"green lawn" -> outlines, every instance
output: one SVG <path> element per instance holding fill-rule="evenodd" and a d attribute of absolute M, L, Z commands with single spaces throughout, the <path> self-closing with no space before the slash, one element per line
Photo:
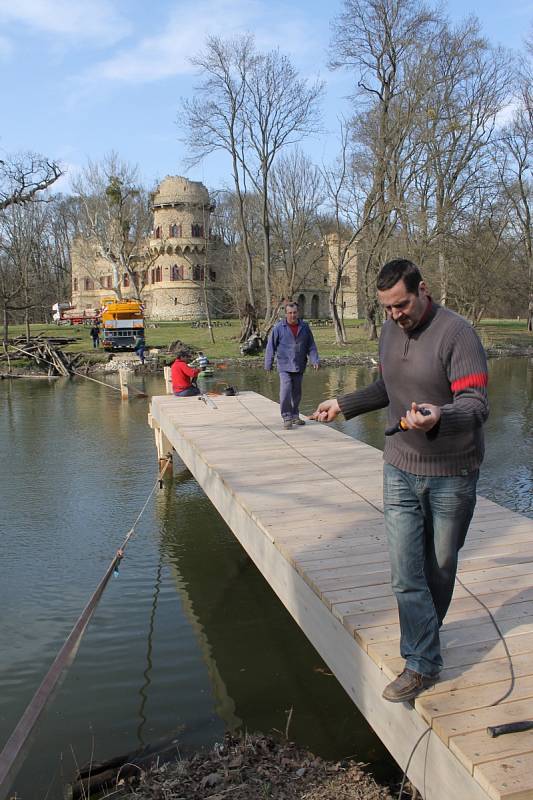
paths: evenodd
<path fill-rule="evenodd" d="M 164 347 L 178 339 L 196 349 L 202 350 L 212 359 L 239 357 L 239 320 L 231 320 L 229 324 L 214 328 L 215 344 L 211 342 L 207 328 L 195 328 L 188 322 L 147 322 L 146 333 L 147 346 Z M 341 348 L 335 344 L 333 326 L 312 328 L 321 357 L 333 357 L 354 354 L 365 354 L 373 356 L 377 353 L 377 342 L 368 342 L 363 320 L 347 320 L 346 325 L 349 345 Z M 527 332 L 525 321 L 486 319 L 479 325 L 478 330 L 485 347 L 526 346 L 533 344 L 533 335 Z M 63 326 L 35 324 L 31 327 L 32 335 L 65 336 L 76 338 L 76 342 L 65 348 L 68 352 L 84 352 L 94 354 L 89 333 L 89 326 Z M 24 334 L 24 325 L 14 325 L 9 328 L 10 337 Z"/>

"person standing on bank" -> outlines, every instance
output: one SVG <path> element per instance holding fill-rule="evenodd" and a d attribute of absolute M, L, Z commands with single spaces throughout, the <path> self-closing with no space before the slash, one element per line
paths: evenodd
<path fill-rule="evenodd" d="M 280 408 L 284 429 L 291 429 L 293 425 L 302 425 L 306 424 L 299 416 L 299 405 L 301 400 L 303 375 L 309 358 L 314 369 L 318 369 L 320 364 L 317 348 L 309 325 L 304 321 L 299 319 L 298 303 L 290 302 L 285 305 L 286 318 L 277 322 L 274 326 L 268 340 L 265 356 L 264 369 L 271 372 L 275 356 L 277 361 L 277 368 L 280 378 Z"/>
<path fill-rule="evenodd" d="M 457 567 L 458 552 L 464 543 L 475 505 L 477 479 L 484 452 L 483 425 L 488 416 L 487 382 L 488 378 L 486 357 L 480 341 L 469 322 L 454 312 L 433 302 L 417 266 L 408 260 L 396 259 L 385 264 L 377 279 L 378 298 L 388 317 L 382 329 L 379 348 L 381 376 L 370 386 L 320 404 L 311 418 L 329 423 L 341 412 L 349 419 L 363 413 L 388 406 L 389 425 L 403 418 L 405 431 L 387 437 L 385 442 L 383 487 L 385 524 L 388 537 L 393 590 L 398 604 L 401 637 L 400 649 L 406 665 L 404 671 L 384 689 L 383 698 L 395 702 L 410 700 L 436 681 L 443 664 L 440 647 L 439 631 L 452 598 Z"/>
<path fill-rule="evenodd" d="M 143 366 L 145 362 L 146 341 L 143 332 L 137 332 L 134 339 L 134 352 L 136 352 L 140 360 Z"/>
<path fill-rule="evenodd" d="M 95 349 L 99 347 L 100 337 L 100 331 L 99 327 L 96 322 L 90 329 L 90 334 L 93 344 L 93 348 Z"/>

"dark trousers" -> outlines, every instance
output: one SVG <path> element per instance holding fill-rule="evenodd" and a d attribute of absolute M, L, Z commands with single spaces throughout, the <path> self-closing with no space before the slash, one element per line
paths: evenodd
<path fill-rule="evenodd" d="M 186 397 L 199 395 L 200 391 L 197 386 L 191 385 L 191 386 L 179 392 L 174 392 L 175 396 L 182 397 Z"/>
<path fill-rule="evenodd" d="M 302 388 L 303 372 L 279 372 L 280 380 L 280 409 L 283 420 L 290 420 L 299 417 L 299 406 L 302 394 Z"/>

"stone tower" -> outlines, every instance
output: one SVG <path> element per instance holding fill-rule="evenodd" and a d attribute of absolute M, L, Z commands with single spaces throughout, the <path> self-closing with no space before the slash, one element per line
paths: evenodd
<path fill-rule="evenodd" d="M 153 228 L 149 243 L 149 250 L 154 260 L 147 271 L 143 296 L 146 306 L 147 316 L 153 319 L 197 319 L 205 316 L 204 277 L 210 303 L 221 295 L 222 274 L 221 253 L 217 243 L 210 234 L 210 215 L 214 208 L 206 188 L 201 182 L 195 182 L 179 176 L 167 176 L 152 195 Z M 217 316 L 222 302 L 221 298 L 213 310 L 213 316 Z"/>

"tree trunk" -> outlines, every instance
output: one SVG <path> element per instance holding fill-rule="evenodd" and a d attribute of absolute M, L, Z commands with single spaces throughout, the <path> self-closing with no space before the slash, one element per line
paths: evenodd
<path fill-rule="evenodd" d="M 374 341 L 378 338 L 376 316 L 375 308 L 372 307 L 371 309 L 367 309 L 367 314 L 366 325 L 368 333 L 368 337 L 369 341 Z"/>
<path fill-rule="evenodd" d="M 7 305 L 4 305 L 3 310 L 3 347 L 6 352 L 8 345 L 8 334 L 9 322 Z"/>
<path fill-rule="evenodd" d="M 440 282 L 440 304 L 446 307 L 448 290 L 448 279 L 446 258 L 443 250 L 442 241 L 439 244 L 438 262 Z"/>
<path fill-rule="evenodd" d="M 262 216 L 263 238 L 264 274 L 265 304 L 265 319 L 270 320 L 272 312 L 272 297 L 270 267 L 271 258 L 270 249 L 270 230 L 268 212 L 268 202 L 266 194 L 267 190 L 266 177 L 263 182 L 263 199 Z"/>
<path fill-rule="evenodd" d="M 242 343 L 246 341 L 251 336 L 258 331 L 258 326 L 255 308 L 250 303 L 246 303 L 243 315 L 241 319 L 241 333 L 239 341 Z"/>
<path fill-rule="evenodd" d="M 339 288 L 339 282 L 337 281 L 331 287 L 329 298 L 329 304 L 330 312 L 334 325 L 336 344 L 340 346 L 346 346 L 347 342 L 346 341 L 344 328 L 339 317 L 337 303 Z"/>

